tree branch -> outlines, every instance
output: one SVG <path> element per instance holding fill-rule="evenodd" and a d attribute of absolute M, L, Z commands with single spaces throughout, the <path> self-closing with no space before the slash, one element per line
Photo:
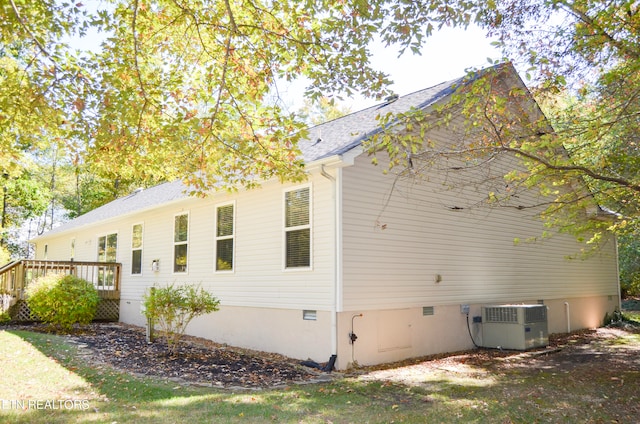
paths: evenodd
<path fill-rule="evenodd" d="M 132 22 L 132 32 L 134 51 L 134 64 L 139 84 L 142 94 L 144 100 L 138 119 L 136 134 L 136 140 L 139 140 L 141 135 L 142 122 L 144 114 L 148 104 L 148 99 L 139 65 L 138 57 L 139 53 L 138 42 L 138 38 L 136 28 L 138 9 L 139 4 L 138 0 L 135 0 L 134 5 L 133 15 Z"/>
<path fill-rule="evenodd" d="M 55 61 L 52 56 L 40 42 L 35 35 L 26 24 L 23 19 L 14 1 L 15 0 L 9 0 L 13 10 L 15 14 L 18 21 L 23 28 L 29 35 L 36 44 L 39 50 L 49 59 L 56 65 Z"/>
<path fill-rule="evenodd" d="M 634 183 L 624 178 L 611 177 L 597 173 L 587 167 L 575 165 L 555 165 L 542 157 L 529 153 L 518 148 L 514 148 L 503 145 L 498 149 L 514 153 L 538 163 L 549 169 L 564 172 L 569 172 L 573 171 L 582 173 L 596 180 L 614 183 L 640 193 L 640 185 Z"/>

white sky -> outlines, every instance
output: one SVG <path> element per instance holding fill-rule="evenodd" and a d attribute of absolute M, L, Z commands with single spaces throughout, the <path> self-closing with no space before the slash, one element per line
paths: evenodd
<path fill-rule="evenodd" d="M 473 68 L 479 69 L 491 66 L 488 59 L 497 60 L 501 58 L 501 54 L 495 47 L 491 46 L 491 42 L 478 27 L 471 27 L 467 30 L 446 28 L 433 34 L 427 38 L 421 55 L 413 55 L 408 48 L 404 55 L 398 58 L 398 48 L 393 46 L 386 48 L 379 44 L 372 50 L 373 56 L 372 63 L 375 68 L 389 74 L 391 80 L 395 83 L 390 87 L 396 94 L 405 95 L 465 75 L 468 69 Z M 304 104 L 300 93 L 304 92 L 304 82 L 300 82 L 289 85 L 278 83 L 279 94 L 288 104 L 291 111 L 298 109 Z M 354 112 L 381 102 L 379 100 L 359 98 L 347 98 L 338 104 L 344 107 L 348 107 Z"/>
<path fill-rule="evenodd" d="M 398 58 L 397 49 L 391 48 L 376 50 L 373 60 L 374 66 L 390 74 L 394 84 L 391 88 L 399 95 L 408 94 L 464 75 L 469 68 L 482 68 L 490 66 L 488 59 L 495 60 L 500 58 L 500 52 L 491 46 L 491 42 L 478 27 L 472 27 L 466 30 L 446 28 L 427 38 L 421 56 L 416 56 L 407 51 L 402 57 Z"/>

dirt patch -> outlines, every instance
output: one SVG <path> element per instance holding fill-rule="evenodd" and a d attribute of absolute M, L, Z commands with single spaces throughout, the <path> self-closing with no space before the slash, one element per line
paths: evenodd
<path fill-rule="evenodd" d="M 640 331 L 636 328 L 622 328 L 608 327 L 591 330 L 582 330 L 569 334 L 551 335 L 549 347 L 524 352 L 493 349 L 481 349 L 416 359 L 380 366 L 363 368 L 358 371 L 362 380 L 381 380 L 410 385 L 433 386 L 430 382 L 438 380 L 439 376 L 446 374 L 448 379 L 465 381 L 465 384 L 488 385 L 495 376 L 517 369 L 535 372 L 542 370 L 559 373 L 568 373 L 577 369 L 588 372 L 587 368 L 600 369 L 604 368 L 613 373 L 617 370 L 640 371 L 640 346 L 637 336 Z M 634 338 L 635 343 L 619 343 L 627 337 Z"/>

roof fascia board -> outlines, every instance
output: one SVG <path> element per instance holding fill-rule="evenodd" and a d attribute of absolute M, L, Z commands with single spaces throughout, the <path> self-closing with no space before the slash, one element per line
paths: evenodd
<path fill-rule="evenodd" d="M 106 224 L 141 213 L 153 210 L 159 207 L 169 206 L 197 198 L 192 196 L 188 196 L 153 205 L 121 214 L 98 221 L 96 221 L 55 232 L 55 227 L 52 231 L 46 232 L 27 241 L 32 242 L 36 242 L 42 239 L 50 238 L 49 236 L 57 237 L 76 232 L 82 231 L 88 228 L 98 225 Z M 61 224 L 65 225 L 66 223 Z"/>
<path fill-rule="evenodd" d="M 362 147 L 363 146 L 359 145 L 342 154 L 329 156 L 318 160 L 312 161 L 306 164 L 305 167 L 307 171 L 313 171 L 322 167 L 322 166 L 327 167 L 339 168 L 346 167 L 354 165 L 354 161 L 355 157 L 362 153 Z"/>

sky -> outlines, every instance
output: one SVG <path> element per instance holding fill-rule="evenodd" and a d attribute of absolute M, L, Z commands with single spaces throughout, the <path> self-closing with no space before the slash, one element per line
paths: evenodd
<path fill-rule="evenodd" d="M 499 50 L 491 45 L 491 40 L 487 38 L 482 30 L 477 27 L 471 27 L 467 30 L 446 28 L 434 33 L 426 39 L 421 55 L 413 55 L 408 49 L 403 56 L 398 57 L 398 48 L 377 45 L 372 49 L 373 55 L 372 61 L 374 68 L 387 72 L 394 83 L 390 88 L 397 94 L 404 95 L 436 85 L 465 75 L 469 68 L 484 68 L 492 65 L 488 59 L 497 60 L 502 57 Z M 379 103 L 379 100 L 359 98 L 347 98 L 340 102 L 340 106 L 349 108 L 354 112 Z M 296 97 L 295 93 L 301 92 L 304 88 L 303 84 L 299 83 L 280 91 L 285 96 L 290 95 L 291 109 L 302 107 L 302 99 Z"/>

